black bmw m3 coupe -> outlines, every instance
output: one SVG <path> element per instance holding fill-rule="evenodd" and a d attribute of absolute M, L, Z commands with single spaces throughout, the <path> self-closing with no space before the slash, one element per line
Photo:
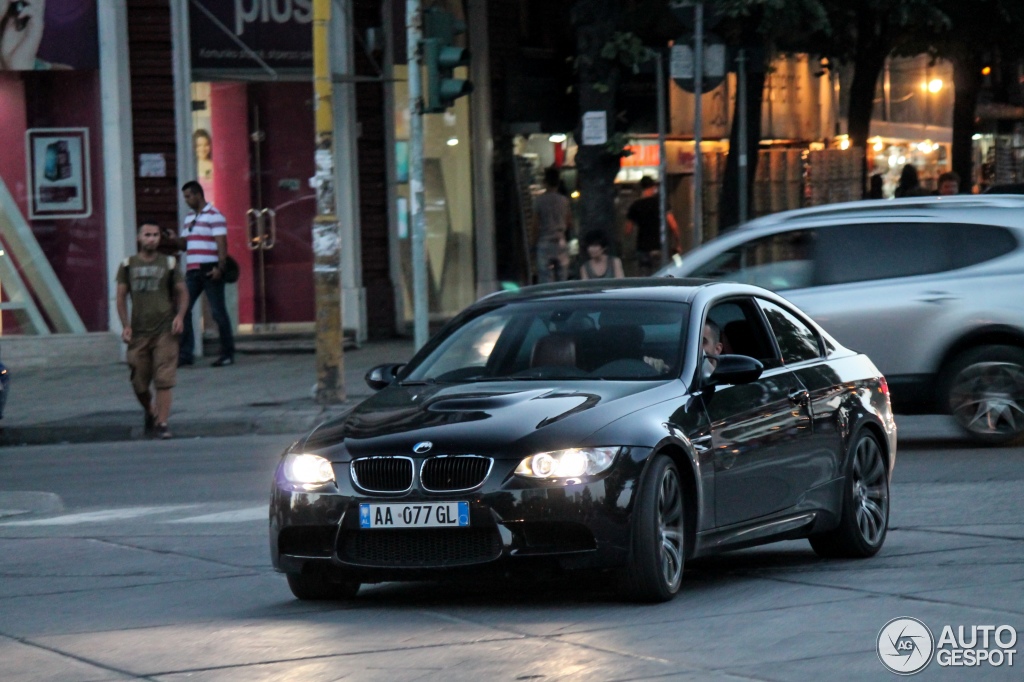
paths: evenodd
<path fill-rule="evenodd" d="M 868 357 L 845 348 L 782 297 L 755 286 L 698 280 L 634 279 L 551 284 L 486 296 L 449 323 L 407 363 L 374 367 L 366 381 L 378 392 L 335 421 L 319 426 L 284 452 L 273 485 L 269 529 L 272 560 L 298 599 L 353 598 L 362 583 L 443 578 L 516 570 L 599 571 L 637 601 L 667 601 L 680 589 L 686 559 L 783 539 L 806 538 L 822 556 L 869 557 L 880 551 L 889 519 L 889 484 L 896 453 L 896 434 L 886 382 Z"/>

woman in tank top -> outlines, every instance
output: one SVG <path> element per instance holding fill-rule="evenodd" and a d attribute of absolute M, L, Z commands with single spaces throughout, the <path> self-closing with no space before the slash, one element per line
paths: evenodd
<path fill-rule="evenodd" d="M 609 241 L 603 231 L 594 230 L 587 233 L 584 240 L 589 258 L 583 263 L 580 269 L 580 278 L 584 280 L 591 279 L 600 279 L 623 278 L 624 274 L 621 259 L 608 254 Z"/>

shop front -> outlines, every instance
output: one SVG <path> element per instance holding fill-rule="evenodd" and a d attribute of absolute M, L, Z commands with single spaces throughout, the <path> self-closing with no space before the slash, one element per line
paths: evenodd
<path fill-rule="evenodd" d="M 267 11 L 242 11 L 223 2 L 192 2 L 189 13 L 190 37 L 189 132 L 195 177 L 203 187 L 207 198 L 225 215 L 228 225 L 228 249 L 242 265 L 237 288 L 236 321 L 240 331 L 311 330 L 315 311 L 313 279 L 312 224 L 316 214 L 315 191 L 308 181 L 314 174 L 315 134 L 313 113 L 311 11 L 308 2 L 269 3 Z"/>

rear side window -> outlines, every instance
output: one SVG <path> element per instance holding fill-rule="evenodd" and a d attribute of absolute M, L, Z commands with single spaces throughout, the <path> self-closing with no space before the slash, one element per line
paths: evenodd
<path fill-rule="evenodd" d="M 821 285 L 906 277 L 950 271 L 982 263 L 1013 251 L 1019 245 L 1010 230 L 996 226 L 967 224 L 883 223 L 846 225 L 820 228 L 816 244 L 818 259 L 815 270 L 815 282 Z"/>
<path fill-rule="evenodd" d="M 817 274 L 816 281 L 821 284 L 831 284 L 903 277 L 941 272 L 952 268 L 951 251 L 944 240 L 944 231 L 927 224 L 884 223 L 880 224 L 860 224 L 826 227 L 819 230 Z"/>
<path fill-rule="evenodd" d="M 956 269 L 982 263 L 1009 253 L 1018 247 L 1017 240 L 1010 230 L 999 226 L 962 224 L 945 226 L 950 238 L 949 242 L 953 250 L 952 267 Z"/>
<path fill-rule="evenodd" d="M 767 318 L 778 344 L 784 364 L 788 365 L 821 357 L 821 349 L 818 339 L 818 335 L 803 321 L 794 314 L 775 304 L 764 300 L 757 299 Z"/>

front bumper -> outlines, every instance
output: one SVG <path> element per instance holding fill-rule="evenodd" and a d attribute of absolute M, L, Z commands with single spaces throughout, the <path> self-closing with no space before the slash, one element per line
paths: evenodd
<path fill-rule="evenodd" d="M 560 569 L 603 568 L 624 565 L 628 559 L 631 513 L 640 475 L 651 450 L 625 447 L 609 470 L 595 480 L 569 484 L 528 482 L 511 475 L 519 460 L 497 460 L 483 485 L 469 493 L 428 493 L 416 487 L 401 495 L 371 495 L 358 491 L 352 483 L 347 462 L 334 465 L 337 483 L 306 490 L 277 478 L 271 499 L 269 537 L 273 566 L 282 572 L 301 573 L 312 563 L 340 570 L 359 582 L 421 579 L 453 572 L 545 563 Z M 359 526 L 359 503 L 414 503 L 464 500 L 469 503 L 470 519 L 469 527 L 442 528 L 364 529 Z"/>

